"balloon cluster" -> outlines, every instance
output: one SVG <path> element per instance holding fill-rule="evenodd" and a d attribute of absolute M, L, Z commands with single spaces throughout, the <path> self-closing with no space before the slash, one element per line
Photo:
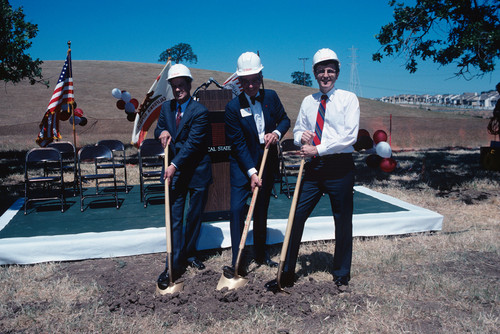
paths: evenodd
<path fill-rule="evenodd" d="M 386 132 L 382 130 L 375 131 L 372 138 L 367 130 L 361 128 L 358 132 L 358 137 L 357 142 L 354 146 L 356 151 L 365 150 L 375 150 L 376 154 L 370 154 L 366 159 L 366 164 L 372 168 L 379 168 L 385 172 L 391 172 L 397 167 L 397 162 L 392 157 L 392 149 L 387 141 L 388 137 Z"/>
<path fill-rule="evenodd" d="M 112 96 L 119 100 L 116 103 L 117 109 L 124 110 L 127 116 L 127 120 L 134 122 L 135 118 L 136 111 L 139 106 L 139 103 L 137 99 L 131 97 L 130 93 L 124 90 L 121 90 L 115 87 L 112 91 Z"/>
<path fill-rule="evenodd" d="M 84 114 L 82 109 L 76 107 L 76 101 L 75 103 L 74 101 L 70 103 L 72 107 L 72 108 L 68 108 L 68 104 L 65 104 L 61 105 L 61 110 L 59 116 L 59 120 L 64 121 L 69 120 L 70 124 L 81 125 L 79 126 L 84 126 L 86 125 L 88 121 L 86 117 L 84 117 Z M 74 117 L 74 120 L 73 118 L 71 109 L 73 108 Z"/>

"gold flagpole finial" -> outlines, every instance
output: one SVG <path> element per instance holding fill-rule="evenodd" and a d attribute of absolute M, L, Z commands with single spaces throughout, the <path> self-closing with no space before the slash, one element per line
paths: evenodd
<path fill-rule="evenodd" d="M 71 41 L 69 41 L 67 42 L 68 46 L 68 51 L 71 51 Z"/>

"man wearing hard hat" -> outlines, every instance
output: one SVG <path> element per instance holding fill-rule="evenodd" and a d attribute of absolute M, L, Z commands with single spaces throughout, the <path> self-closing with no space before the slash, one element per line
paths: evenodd
<path fill-rule="evenodd" d="M 274 267 L 278 264 L 271 260 L 266 248 L 267 228 L 267 215 L 273 184 L 279 167 L 278 154 L 276 145 L 290 127 L 290 121 L 278 96 L 275 91 L 261 88 L 263 85 L 262 64 L 258 55 L 252 52 L 246 52 L 241 55 L 237 62 L 237 75 L 244 91 L 228 103 L 225 109 L 226 137 L 231 146 L 230 165 L 231 196 L 230 203 L 230 226 L 232 250 L 232 268 L 225 267 L 223 271 L 234 270 L 246 214 L 246 204 L 249 193 L 259 186 L 260 190 L 256 202 L 253 217 L 254 258 L 257 263 Z M 262 178 L 258 178 L 258 170 L 266 146 L 270 147 Z"/>
<path fill-rule="evenodd" d="M 212 180 L 211 161 L 207 151 L 209 125 L 207 108 L 192 99 L 190 94 L 192 78 L 190 70 L 182 64 L 175 64 L 169 69 L 167 79 L 172 87 L 174 98 L 163 103 L 155 131 L 155 138 L 160 140 L 164 148 L 169 141 L 169 165 L 165 167 L 164 178 L 169 180 L 170 188 L 171 221 L 172 227 L 173 281 L 180 277 L 184 272 L 188 264 L 200 270 L 205 268 L 204 264 L 196 257 L 196 244 L 200 230 L 202 213 L 207 200 L 208 187 Z M 167 268 L 159 277 L 157 282 L 158 288 L 163 290 L 167 288 L 169 283 L 169 274 Z M 189 192 L 189 205 L 186 217 L 186 226 L 183 234 L 183 220 L 185 203 Z"/>
<path fill-rule="evenodd" d="M 294 142 L 301 147 L 301 156 L 311 159 L 304 165 L 305 172 L 292 227 L 291 236 L 281 279 L 281 286 L 292 286 L 295 280 L 295 267 L 305 222 L 324 193 L 329 195 L 335 227 L 335 253 L 331 264 L 334 282 L 340 290 L 346 290 L 350 277 L 352 250 L 352 231 L 354 164 L 352 156 L 353 148 L 357 138 L 360 114 L 359 103 L 355 94 L 334 87 L 340 71 L 340 62 L 335 52 L 329 49 L 321 49 L 313 56 L 313 72 L 319 86 L 320 92 L 304 97 L 294 129 Z M 278 288 L 277 280 L 266 283 L 266 287 L 271 290 Z"/>

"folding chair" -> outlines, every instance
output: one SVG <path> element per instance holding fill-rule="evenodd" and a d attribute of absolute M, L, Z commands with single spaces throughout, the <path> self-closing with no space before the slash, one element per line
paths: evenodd
<path fill-rule="evenodd" d="M 279 146 L 280 150 L 280 193 L 285 193 L 289 199 L 291 198 L 291 194 L 294 190 L 294 185 L 289 183 L 288 176 L 293 174 L 293 171 L 298 171 L 300 167 L 300 163 L 297 162 L 299 158 L 293 158 L 298 156 L 298 152 L 300 151 L 300 147 L 294 144 L 294 139 L 286 139 L 281 142 Z"/>
<path fill-rule="evenodd" d="M 29 202 L 33 201 L 52 200 L 58 199 L 61 203 L 61 212 L 64 212 L 65 199 L 64 194 L 64 183 L 62 159 L 60 152 L 54 148 L 34 148 L 27 152 L 25 159 L 25 174 L 24 181 L 25 185 L 24 208 L 24 214 L 26 215 Z M 57 183 L 60 187 L 59 192 L 54 192 L 50 186 Z M 44 196 L 35 196 L 36 191 L 43 191 Z M 49 196 L 53 194 L 55 196 Z"/>
<path fill-rule="evenodd" d="M 153 193 L 163 193 L 164 191 L 161 181 L 164 162 L 164 149 L 159 141 L 154 139 L 145 139 L 141 144 L 138 151 L 140 186 L 140 200 L 144 203 L 144 207 L 147 208 L 147 195 Z M 149 181 L 149 185 L 145 183 Z"/>
<path fill-rule="evenodd" d="M 118 169 L 123 169 L 124 176 L 124 180 L 117 180 L 117 182 L 124 184 L 125 189 L 125 193 L 128 193 L 126 162 L 127 164 L 125 148 L 123 143 L 119 140 L 102 140 L 97 143 L 97 145 L 103 145 L 108 147 L 113 153 L 115 162 L 114 165 L 115 170 Z M 96 167 L 102 169 L 110 169 L 112 168 L 111 164 L 101 164 Z"/>
<path fill-rule="evenodd" d="M 78 179 L 77 174 L 77 162 L 76 151 L 74 146 L 71 142 L 67 141 L 62 141 L 58 142 L 52 142 L 47 146 L 57 149 L 61 154 L 63 166 L 63 172 L 73 172 L 73 196 L 76 196 L 77 190 Z"/>
<path fill-rule="evenodd" d="M 78 169 L 80 193 L 80 197 L 81 211 L 83 212 L 84 199 L 90 197 L 113 196 L 115 199 L 116 208 L 119 208 L 117 193 L 116 175 L 114 159 L 112 151 L 107 146 L 101 145 L 89 145 L 80 149 L 78 153 Z M 96 184 L 96 190 L 95 194 L 83 195 L 83 183 L 88 182 L 94 180 Z M 113 192 L 107 192 L 104 188 L 100 193 L 97 187 L 99 181 L 105 180 L 109 180 L 111 179 L 113 183 Z M 112 173 L 103 171 L 98 167 L 102 164 L 111 164 Z M 92 174 L 88 171 L 96 171 Z"/>

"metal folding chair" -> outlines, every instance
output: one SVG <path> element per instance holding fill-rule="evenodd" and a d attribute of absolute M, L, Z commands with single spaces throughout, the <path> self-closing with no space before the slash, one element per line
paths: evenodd
<path fill-rule="evenodd" d="M 83 212 L 84 199 L 90 197 L 113 196 L 115 200 L 116 207 L 118 210 L 119 206 L 117 192 L 117 187 L 114 157 L 112 151 L 107 146 L 101 145 L 89 145 L 80 149 L 78 153 L 78 169 L 80 193 L 80 197 L 81 211 Z M 83 182 L 95 181 L 96 187 L 95 194 L 83 195 Z M 113 184 L 113 192 L 109 192 L 104 189 L 101 191 L 97 190 L 98 182 L 105 180 L 112 180 Z M 101 164 L 111 164 L 112 172 L 106 172 L 95 166 L 99 166 Z"/>
<path fill-rule="evenodd" d="M 61 204 L 61 212 L 64 212 L 65 199 L 64 192 L 64 183 L 62 159 L 60 152 L 54 148 L 34 148 L 27 152 L 25 159 L 25 174 L 24 181 L 25 185 L 24 208 L 24 214 L 26 215 L 29 202 L 34 201 L 60 200 Z M 59 185 L 59 191 L 52 190 L 51 185 Z M 36 197 L 35 193 L 42 193 Z"/>
<path fill-rule="evenodd" d="M 47 146 L 57 149 L 61 154 L 63 166 L 63 172 L 69 172 L 73 173 L 73 195 L 76 196 L 77 190 L 78 181 L 77 172 L 77 162 L 76 151 L 74 146 L 71 142 L 67 141 L 61 141 L 57 142 L 52 142 Z"/>
<path fill-rule="evenodd" d="M 301 148 L 294 144 L 294 139 L 286 139 L 281 142 L 279 146 L 280 150 L 279 154 L 280 156 L 280 193 L 284 193 L 289 199 L 294 190 L 294 184 L 290 184 L 288 180 L 288 176 L 293 174 L 294 171 L 298 171 L 300 167 L 300 163 L 296 163 L 299 158 L 298 153 Z"/>
<path fill-rule="evenodd" d="M 154 139 L 146 139 L 141 144 L 138 151 L 140 185 L 140 200 L 144 203 L 144 207 L 147 207 L 147 195 L 153 193 L 163 193 L 163 186 L 161 182 L 163 168 L 164 162 L 163 163 L 164 150 L 160 142 Z"/>
<path fill-rule="evenodd" d="M 119 140 L 102 140 L 97 143 L 97 145 L 103 145 L 108 147 L 113 153 L 115 162 L 114 165 L 115 170 L 119 169 L 123 169 L 124 176 L 123 180 L 117 180 L 118 183 L 123 183 L 125 188 L 125 193 L 128 193 L 127 178 L 127 173 L 126 166 L 127 162 L 125 148 L 124 144 Z M 102 169 L 110 169 L 112 168 L 111 164 L 101 164 L 95 167 Z M 103 183 L 108 182 L 107 180 Z"/>

